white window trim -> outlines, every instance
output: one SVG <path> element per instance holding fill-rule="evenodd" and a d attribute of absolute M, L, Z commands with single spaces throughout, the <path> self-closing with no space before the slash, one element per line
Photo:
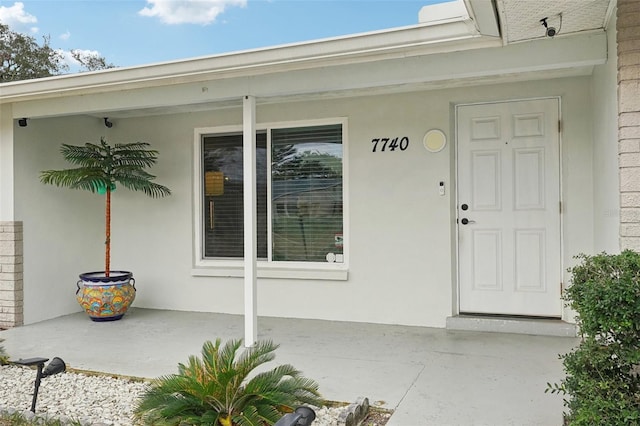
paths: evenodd
<path fill-rule="evenodd" d="M 349 231 L 348 156 L 348 119 L 343 117 L 325 119 L 262 123 L 255 124 L 258 132 L 267 131 L 267 149 L 270 153 L 271 143 L 271 130 L 275 128 L 288 128 L 338 124 L 342 124 L 342 142 L 343 156 L 342 163 L 343 171 L 343 228 L 344 250 L 343 263 L 295 262 L 271 261 L 257 259 L 258 269 L 257 274 L 258 278 L 274 278 L 328 280 L 348 280 L 349 250 L 350 246 Z M 242 132 L 242 125 L 232 125 L 230 126 L 202 127 L 194 129 L 193 186 L 193 199 L 194 213 L 193 231 L 194 256 L 191 274 L 195 276 L 244 277 L 244 259 L 204 259 L 203 242 L 203 233 L 204 223 L 202 191 L 202 136 L 220 134 Z M 271 185 L 267 185 L 267 197 L 268 201 L 267 220 L 268 255 L 271 256 L 272 231 L 271 192 Z M 271 174 L 271 163 L 267 161 L 267 175 Z"/>

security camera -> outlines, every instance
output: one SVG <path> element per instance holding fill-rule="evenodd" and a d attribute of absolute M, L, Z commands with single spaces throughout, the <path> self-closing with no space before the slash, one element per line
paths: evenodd
<path fill-rule="evenodd" d="M 551 38 L 555 36 L 557 32 L 555 28 L 553 27 L 550 27 L 546 28 L 546 36 Z"/>
<path fill-rule="evenodd" d="M 546 17 L 540 20 L 540 21 L 542 25 L 545 29 L 545 33 L 546 37 L 553 38 L 557 33 L 556 27 L 548 26 L 547 21 L 548 17 Z"/>

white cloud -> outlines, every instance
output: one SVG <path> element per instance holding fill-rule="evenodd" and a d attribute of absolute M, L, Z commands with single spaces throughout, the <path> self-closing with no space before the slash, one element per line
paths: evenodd
<path fill-rule="evenodd" d="M 67 65 L 70 69 L 77 69 L 80 67 L 80 63 L 73 57 L 70 51 L 65 50 L 61 49 L 57 49 L 57 52 L 62 55 L 62 62 Z"/>
<path fill-rule="evenodd" d="M 223 13 L 228 6 L 236 6 L 243 7 L 247 5 L 247 0 L 147 0 L 147 6 L 138 12 L 141 16 L 156 17 L 166 24 L 199 24 L 206 25 L 214 22 L 219 15 Z"/>
<path fill-rule="evenodd" d="M 10 27 L 36 23 L 38 19 L 34 16 L 24 11 L 24 4 L 21 2 L 15 2 L 13 6 L 8 7 L 4 6 L 0 6 L 0 21 L 4 24 L 9 25 Z M 37 28 L 31 28 L 31 32 L 37 32 Z"/>
<path fill-rule="evenodd" d="M 71 51 L 60 49 L 56 51 L 62 55 L 62 61 L 68 68 L 68 72 L 72 73 L 76 73 L 81 71 L 81 63 L 75 59 Z M 100 52 L 95 50 L 77 49 L 73 49 L 82 56 L 101 56 Z"/>
<path fill-rule="evenodd" d="M 60 39 L 65 41 L 70 39 L 71 35 L 70 31 L 68 29 L 67 31 L 59 36 Z"/>

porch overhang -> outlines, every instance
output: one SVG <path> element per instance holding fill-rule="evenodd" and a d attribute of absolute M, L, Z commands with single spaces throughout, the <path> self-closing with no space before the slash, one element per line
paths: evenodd
<path fill-rule="evenodd" d="M 146 66 L 111 70 L 11 83 L 0 85 L 0 104 L 11 104 L 12 118 L 31 118 L 76 115 L 108 116 L 115 118 L 163 114 L 241 106 L 244 95 L 254 95 L 258 104 L 295 100 L 391 93 L 591 74 L 593 66 L 605 63 L 607 58 L 606 34 L 599 31 L 551 40 L 545 39 L 504 46 L 500 38 L 481 35 L 464 21 L 439 25 L 433 36 L 435 27 L 423 25 L 364 35 Z"/>

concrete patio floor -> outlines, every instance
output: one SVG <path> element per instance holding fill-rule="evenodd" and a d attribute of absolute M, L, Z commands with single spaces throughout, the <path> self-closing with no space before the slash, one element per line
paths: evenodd
<path fill-rule="evenodd" d="M 259 339 L 270 339 L 280 344 L 275 361 L 267 366 L 290 362 L 308 377 L 318 381 L 324 398 L 332 401 L 353 402 L 360 396 L 368 397 L 371 405 L 395 410 L 388 426 L 511 425 L 562 425 L 563 397 L 544 393 L 546 382 L 558 382 L 564 376 L 558 354 L 567 352 L 579 342 L 577 338 L 457 331 L 429 328 L 326 321 L 259 317 L 258 321 Z M 186 362 L 189 355 L 198 354 L 205 340 L 243 338 L 243 317 L 238 315 L 156 310 L 132 308 L 120 322 L 94 323 L 82 312 L 0 332 L 4 347 L 12 359 L 60 356 L 71 368 L 148 378 L 174 373 L 179 362 Z"/>

